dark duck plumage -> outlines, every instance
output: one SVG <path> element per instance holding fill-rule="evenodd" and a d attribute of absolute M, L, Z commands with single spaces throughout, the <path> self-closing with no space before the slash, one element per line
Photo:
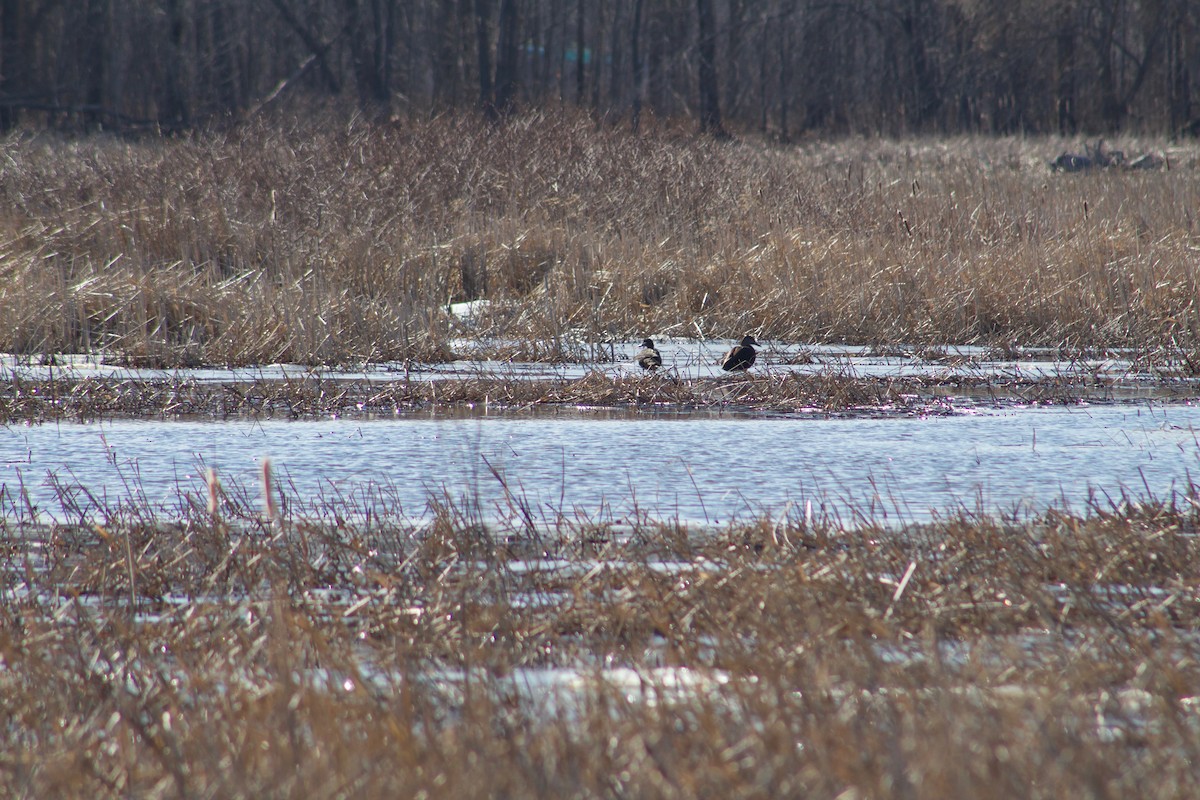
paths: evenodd
<path fill-rule="evenodd" d="M 652 340 L 647 338 L 642 343 L 642 348 L 637 355 L 636 360 L 637 364 L 644 370 L 654 370 L 662 366 L 662 359 L 659 351 L 655 348 Z"/>
<path fill-rule="evenodd" d="M 756 353 L 754 346 L 758 344 L 752 335 L 745 335 L 740 343 L 729 350 L 724 357 L 721 363 L 722 369 L 727 371 L 746 370 L 755 363 Z"/>

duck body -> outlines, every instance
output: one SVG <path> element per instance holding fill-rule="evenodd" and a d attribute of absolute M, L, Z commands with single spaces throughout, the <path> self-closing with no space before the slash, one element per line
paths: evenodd
<path fill-rule="evenodd" d="M 729 350 L 725 355 L 721 363 L 722 369 L 726 371 L 744 371 L 754 364 L 756 359 L 756 352 L 754 347 L 758 344 L 752 336 L 747 335 L 742 338 L 740 343 Z"/>
<path fill-rule="evenodd" d="M 659 351 L 655 348 L 652 340 L 647 338 L 642 342 L 642 348 L 636 356 L 636 363 L 644 370 L 655 370 L 662 366 L 662 359 Z"/>

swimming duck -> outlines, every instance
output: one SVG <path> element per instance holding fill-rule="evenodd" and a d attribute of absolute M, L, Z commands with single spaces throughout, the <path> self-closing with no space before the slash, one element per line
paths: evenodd
<path fill-rule="evenodd" d="M 654 370 L 662 365 L 662 359 L 659 351 L 655 348 L 652 340 L 648 338 L 642 342 L 642 350 L 637 354 L 636 359 L 637 364 L 644 370 Z"/>
<path fill-rule="evenodd" d="M 740 343 L 729 350 L 725 355 L 721 363 L 722 369 L 728 371 L 745 370 L 754 364 L 756 357 L 754 346 L 758 344 L 752 335 L 745 335 Z"/>

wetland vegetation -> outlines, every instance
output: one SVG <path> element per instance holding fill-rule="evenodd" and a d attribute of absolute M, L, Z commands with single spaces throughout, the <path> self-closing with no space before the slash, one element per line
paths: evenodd
<path fill-rule="evenodd" d="M 1067 353 L 1126 347 L 1151 360 L 1198 364 L 1196 173 L 1200 152 L 1194 144 L 1129 143 L 1126 149 L 1164 151 L 1171 169 L 1052 175 L 1046 162 L 1065 145 L 1053 139 L 844 140 L 783 147 L 760 142 L 700 140 L 664 123 L 633 136 L 580 115 L 532 114 L 489 126 L 459 115 L 385 123 L 318 115 L 297 121 L 257 123 L 166 139 L 64 138 L 54 134 L 12 135 L 0 142 L 0 273 L 0 353 L 100 352 L 132 364 L 173 366 L 447 360 L 460 338 L 507 346 L 514 357 L 577 359 L 581 345 L 664 336 L 734 339 L 746 334 L 787 342 L 1062 348 Z M 449 303 L 482 300 L 469 324 L 449 312 Z"/>
<path fill-rule="evenodd" d="M 113 505 L 93 524 L 4 524 L 3 687 L 6 698 L 0 771 L 11 796 L 276 797 L 488 796 L 1187 797 L 1196 793 L 1200 715 L 1198 497 L 1194 487 L 1169 500 L 1120 497 L 1073 512 L 1059 508 L 1019 521 L 952 508 L 931 523 L 897 530 L 866 520 L 848 528 L 803 511 L 702 530 L 651 520 L 619 525 L 601 517 L 538 529 L 515 502 L 507 519 L 485 518 L 471 503 L 430 495 L 431 520 L 415 527 L 377 496 L 369 508 L 341 501 L 294 515 L 280 496 L 261 507 L 213 475 L 208 493 L 182 496 L 175 517 L 163 520 L 135 502 Z"/>
<path fill-rule="evenodd" d="M 868 510 L 841 518 L 794 506 L 723 524 L 560 511 L 553 526 L 535 520 L 512 485 L 506 514 L 485 513 L 460 486 L 429 494 L 419 523 L 381 492 L 298 499 L 268 466 L 258 488 L 211 477 L 205 491 L 181 490 L 169 512 L 140 500 L 133 471 L 125 500 L 90 497 L 88 515 L 68 522 L 40 515 L 8 471 L 0 498 L 0 782 L 11 797 L 1014 797 L 1191 797 L 1200 792 L 1200 530 L 1200 493 L 1188 473 L 1169 496 L 1131 490 L 1009 515 L 964 502 L 921 524 L 887 525 Z M 1061 140 L 1010 138 L 780 144 L 700 139 L 648 117 L 636 137 L 578 115 L 530 114 L 487 125 L 455 115 L 391 123 L 327 117 L 266 121 L 161 139 L 13 134 L 0 143 L 0 348 L 51 370 L 33 379 L 12 368 L 0 390 L 0 422 L 8 427 L 112 418 L 385 416 L 490 403 L 511 411 L 546 405 L 912 415 L 950 413 L 937 398 L 950 390 L 1060 404 L 1111 400 L 1114 382 L 1094 364 L 1117 353 L 1130 370 L 1194 398 L 1200 358 L 1196 145 L 1131 141 L 1127 149 L 1165 153 L 1170 169 L 1052 175 L 1046 162 L 1065 147 Z M 769 344 L 858 344 L 943 365 L 968 344 L 1010 362 L 1035 349 L 1075 366 L 1063 371 L 868 376 L 836 364 L 798 372 L 813 355 L 766 348 L 748 375 L 713 377 L 607 369 L 616 342 L 736 339 L 748 332 Z M 468 351 L 506 362 L 585 363 L 579 377 L 518 379 L 492 373 L 428 380 L 425 371 Z M 256 367 L 280 361 L 312 368 L 300 378 L 201 381 L 179 367 Z M 57 364 L 78 353 L 169 377 L 91 377 Z M 336 369 L 376 364 L 396 371 L 383 379 L 336 378 Z"/>

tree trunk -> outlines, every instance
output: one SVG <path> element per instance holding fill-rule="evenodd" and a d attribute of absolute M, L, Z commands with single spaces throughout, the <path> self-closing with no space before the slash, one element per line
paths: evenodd
<path fill-rule="evenodd" d="M 643 101 L 644 83 L 644 64 L 640 51 L 639 40 L 642 23 L 643 0 L 636 0 L 634 8 L 634 15 L 631 34 L 631 48 L 633 89 L 631 123 L 631 128 L 634 133 L 638 132 Z"/>
<path fill-rule="evenodd" d="M 457 65 L 456 38 L 454 34 L 458 29 L 458 20 L 454 12 L 455 0 L 439 0 L 434 14 L 435 38 L 433 50 L 432 91 L 432 100 L 435 105 L 454 107 L 459 102 L 460 76 Z"/>
<path fill-rule="evenodd" d="M 501 0 L 499 19 L 499 39 L 497 49 L 497 60 L 495 94 L 495 109 L 500 114 L 509 114 L 514 108 L 517 81 L 518 57 L 518 26 L 519 20 L 515 0 Z"/>
<path fill-rule="evenodd" d="M 577 3 L 576 18 L 575 69 L 576 91 L 576 103 L 580 106 L 584 105 L 585 87 L 585 56 L 586 50 L 584 37 L 585 33 L 585 22 L 584 18 L 585 4 L 584 0 Z"/>
<path fill-rule="evenodd" d="M 89 127 L 99 128 L 103 126 L 106 112 L 111 101 L 108 91 L 110 75 L 109 70 L 110 53 L 108 48 L 112 41 L 110 26 L 111 12 L 109 0 L 90 0 L 86 5 L 86 24 L 89 35 L 85 49 L 86 55 L 82 65 L 85 71 L 84 80 L 84 119 Z"/>
<path fill-rule="evenodd" d="M 475 0 L 475 17 L 479 86 L 479 105 L 485 116 L 493 120 L 498 116 L 495 103 L 491 62 L 490 36 L 491 0 Z"/>
<path fill-rule="evenodd" d="M 927 132 L 931 122 L 936 119 L 941 105 L 937 80 L 930 66 L 926 43 L 926 30 L 933 12 L 922 0 L 910 0 L 901 19 L 901 27 L 906 40 L 908 65 L 910 76 L 906 82 L 910 87 L 912 102 L 911 114 L 907 116 L 910 123 L 917 131 Z"/>
<path fill-rule="evenodd" d="M 390 104 L 392 91 L 392 54 L 396 33 L 396 0 L 372 0 L 374 22 L 372 83 L 373 99 L 382 107 L 386 109 Z"/>
<path fill-rule="evenodd" d="M 1056 40 L 1056 49 L 1058 72 L 1056 108 L 1058 132 L 1062 135 L 1071 135 L 1077 131 L 1076 109 L 1077 105 L 1075 81 L 1076 64 L 1077 56 L 1074 23 L 1069 14 L 1060 21 Z"/>
<path fill-rule="evenodd" d="M 782 141 L 786 142 L 790 141 L 791 136 L 789 124 L 789 102 L 791 91 L 792 63 L 792 55 L 791 51 L 792 39 L 790 26 L 785 26 L 779 33 L 780 44 L 779 61 L 779 126 L 780 130 L 779 134 Z"/>
<path fill-rule="evenodd" d="M 699 39 L 698 51 L 699 55 L 698 76 L 701 132 L 722 138 L 727 135 L 723 128 L 719 103 L 719 94 L 716 65 L 716 45 L 715 24 L 712 0 L 697 0 Z"/>
<path fill-rule="evenodd" d="M 19 121 L 19 109 L 16 103 L 20 102 L 24 89 L 25 62 L 29 54 L 21 52 L 21 45 L 25 41 L 22 37 L 22 18 L 21 14 L 24 0 L 0 0 L 0 133 L 11 130 Z"/>
<path fill-rule="evenodd" d="M 336 95 L 341 93 L 341 83 L 326 57 L 330 48 L 330 43 L 321 41 L 317 33 L 307 27 L 296 15 L 285 0 L 270 0 L 286 24 L 297 34 L 316 60 L 324 81 L 330 93 Z"/>

